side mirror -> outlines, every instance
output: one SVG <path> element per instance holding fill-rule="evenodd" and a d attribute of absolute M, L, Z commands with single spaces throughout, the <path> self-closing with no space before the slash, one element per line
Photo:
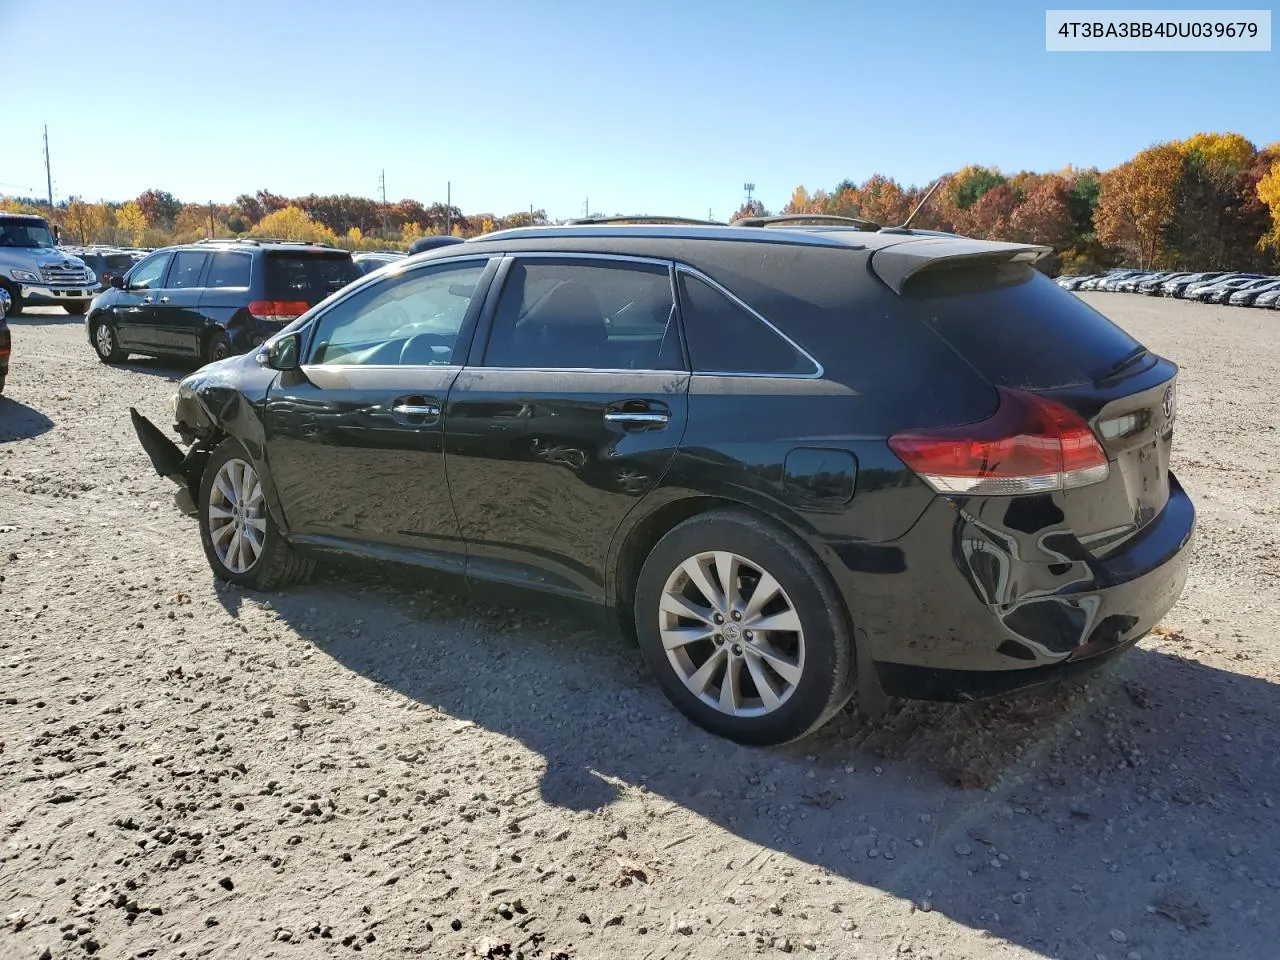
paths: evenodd
<path fill-rule="evenodd" d="M 297 332 L 272 340 L 258 356 L 258 360 L 273 369 L 282 371 L 299 369 L 300 361 L 301 338 Z"/>
<path fill-rule="evenodd" d="M 109 285 L 114 288 L 119 289 L 125 289 L 125 282 L 123 276 L 117 275 L 112 275 L 109 279 Z"/>

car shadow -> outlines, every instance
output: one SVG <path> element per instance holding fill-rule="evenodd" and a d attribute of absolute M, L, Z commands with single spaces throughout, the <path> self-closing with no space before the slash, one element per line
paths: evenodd
<path fill-rule="evenodd" d="M 41 435 L 52 429 L 55 423 L 42 412 L 0 393 L 0 443 L 33 438 Z"/>
<path fill-rule="evenodd" d="M 554 621 L 380 582 L 356 580 L 346 573 L 270 599 L 271 608 L 302 637 L 340 664 L 423 705 L 522 743 L 546 760 L 538 790 L 546 804 L 573 811 L 600 810 L 637 788 L 659 795 L 758 847 L 737 879 L 790 857 L 902 899 L 906 910 L 930 910 L 1045 956 L 1092 956 L 1128 944 L 1117 956 L 1195 957 L 1232 955 L 1238 944 L 1280 937 L 1274 912 L 1258 911 L 1280 885 L 1273 852 L 1280 848 L 1280 820 L 1263 804 L 1280 795 L 1280 686 L 1170 653 L 1137 648 L 1088 679 L 992 702 L 958 705 L 895 701 L 879 721 L 864 722 L 849 708 L 815 736 L 783 749 L 745 748 L 711 736 L 683 719 L 664 699 L 629 640 L 569 621 Z M 222 603 L 235 616 L 238 590 L 227 588 Z M 441 728 L 422 720 L 421 737 L 428 742 Z M 1165 646 L 1184 643 L 1181 633 L 1168 632 Z"/>
<path fill-rule="evenodd" d="M 46 326 L 85 325 L 85 319 L 83 315 L 70 315 L 59 309 L 55 312 L 34 312 L 36 308 L 25 308 L 21 314 L 15 316 L 11 313 L 6 314 L 4 321 L 14 328 Z"/>
<path fill-rule="evenodd" d="M 199 362 L 170 358 L 135 357 L 114 365 L 127 371 L 162 378 L 170 382 L 178 382 L 200 366 Z"/>

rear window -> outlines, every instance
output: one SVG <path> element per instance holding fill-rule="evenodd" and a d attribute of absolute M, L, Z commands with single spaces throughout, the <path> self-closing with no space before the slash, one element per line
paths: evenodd
<path fill-rule="evenodd" d="M 233 252 L 219 252 L 214 254 L 205 286 L 213 289 L 246 288 L 250 285 L 251 267 L 251 258 L 248 254 Z"/>
<path fill-rule="evenodd" d="M 317 303 L 362 275 L 349 255 L 311 254 L 295 252 L 281 252 L 266 255 L 266 295 L 268 299 L 292 301 L 303 300 L 311 304 Z"/>
<path fill-rule="evenodd" d="M 1005 387 L 1041 390 L 1091 383 L 1109 373 L 1112 366 L 1139 350 L 1141 345 L 1115 323 L 1037 271 L 1022 263 L 925 271 L 909 281 L 901 302 L 914 316 L 941 336 L 959 355 L 993 384 Z"/>
<path fill-rule="evenodd" d="M 130 269 L 136 261 L 130 256 L 126 254 L 111 254 L 104 257 L 106 269 L 110 271 L 113 275 L 122 275 Z"/>

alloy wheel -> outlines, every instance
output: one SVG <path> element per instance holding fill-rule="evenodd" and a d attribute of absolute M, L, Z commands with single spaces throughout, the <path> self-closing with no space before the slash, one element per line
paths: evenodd
<path fill-rule="evenodd" d="M 792 696 L 804 673 L 805 638 L 799 615 L 787 593 L 769 572 L 746 557 L 727 551 L 709 551 L 690 556 L 672 572 L 665 583 L 659 605 L 659 631 L 668 662 L 690 692 L 711 707 L 734 717 L 762 716 L 778 709 Z"/>
<path fill-rule="evenodd" d="M 100 356 L 105 358 L 109 357 L 114 353 L 115 345 L 113 332 L 108 324 L 104 322 L 97 325 L 95 332 L 95 344 Z"/>
<path fill-rule="evenodd" d="M 265 546 L 266 520 L 262 487 L 253 467 L 243 459 L 229 459 L 219 468 L 209 495 L 207 523 L 213 548 L 220 562 L 232 573 L 244 574 L 256 564 Z"/>

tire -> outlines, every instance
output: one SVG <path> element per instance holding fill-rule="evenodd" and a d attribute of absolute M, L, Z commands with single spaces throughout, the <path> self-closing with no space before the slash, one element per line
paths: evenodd
<path fill-rule="evenodd" d="M 7 290 L 10 295 L 11 303 L 5 312 L 6 318 L 11 318 L 19 316 L 22 312 L 24 304 L 16 288 L 7 284 L 1 285 Z"/>
<path fill-rule="evenodd" d="M 91 342 L 97 355 L 102 363 L 113 364 L 121 362 L 127 358 L 127 354 L 120 348 L 117 334 L 111 322 L 106 319 L 100 319 L 91 325 Z"/>
<path fill-rule="evenodd" d="M 277 528 L 268 511 L 252 460 L 238 440 L 227 438 L 213 451 L 205 467 L 198 497 L 198 515 L 201 539 L 207 560 L 217 578 L 254 590 L 268 590 L 306 580 L 314 569 L 314 562 L 296 553 Z M 247 512 L 239 513 L 241 502 Z"/>
<path fill-rule="evenodd" d="M 824 724 L 848 702 L 854 690 L 854 652 L 844 607 L 824 568 L 800 542 L 768 522 L 739 510 L 719 510 L 691 517 L 668 532 L 651 550 L 637 580 L 634 606 L 636 631 L 643 655 L 667 697 L 688 719 L 712 732 L 745 745 L 776 745 L 801 738 Z M 716 616 L 682 616 L 673 611 L 701 606 L 710 615 L 711 599 L 688 571 L 700 571 L 710 592 L 718 592 L 723 558 L 736 558 L 739 621 L 729 613 Z M 756 611 L 751 603 L 767 575 L 781 588 Z M 665 649 L 664 634 L 675 639 L 681 631 L 706 637 Z M 737 687 L 726 689 L 730 663 L 737 672 Z M 769 631 L 748 627 L 766 620 L 778 625 Z M 779 628 L 794 622 L 800 630 Z M 703 681 L 701 696 L 693 691 Z M 680 596 L 688 605 L 678 607 Z"/>
<path fill-rule="evenodd" d="M 87 311 L 89 306 L 88 302 L 80 302 L 72 304 L 63 304 L 63 309 L 67 314 L 75 316 L 83 316 Z"/>
<path fill-rule="evenodd" d="M 220 329 L 215 329 L 206 339 L 203 355 L 203 360 L 206 364 L 215 362 L 232 355 L 232 348 L 230 340 L 226 332 Z"/>

